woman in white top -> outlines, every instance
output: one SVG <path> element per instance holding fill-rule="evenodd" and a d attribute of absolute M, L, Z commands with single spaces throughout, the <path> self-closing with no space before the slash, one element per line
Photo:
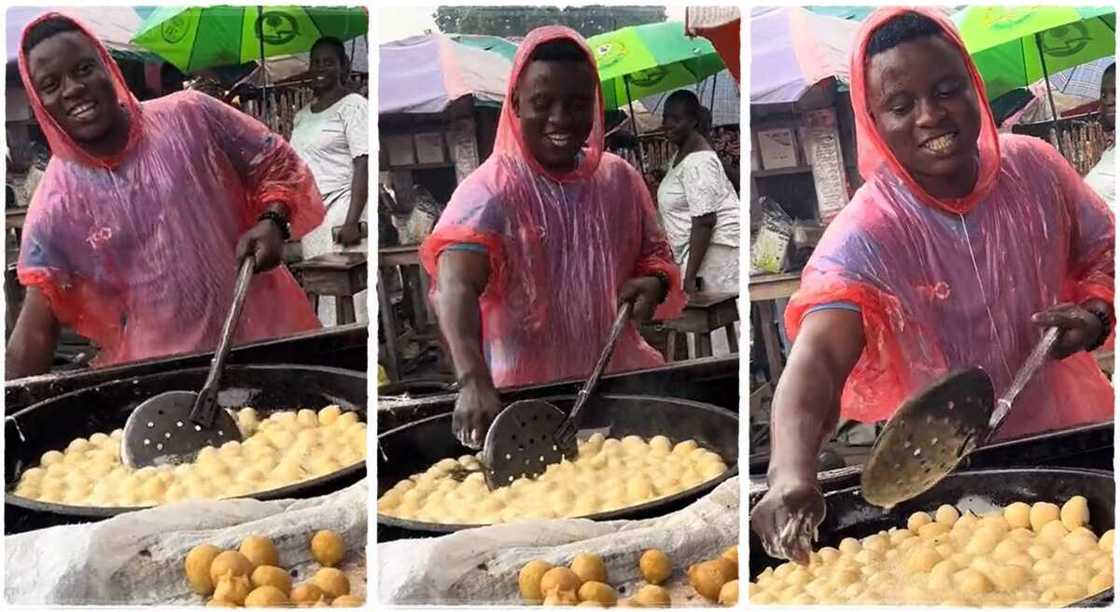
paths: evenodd
<path fill-rule="evenodd" d="M 337 38 L 320 38 L 311 49 L 310 68 L 314 100 L 296 114 L 290 144 L 310 168 L 327 209 L 327 215 L 322 225 L 302 239 L 303 258 L 308 259 L 327 253 L 352 251 L 367 252 L 366 241 L 361 234 L 360 225 L 365 218 L 368 187 L 368 101 L 347 88 L 350 64 L 344 45 Z M 322 297 L 319 301 L 319 318 L 325 326 L 337 325 L 334 297 Z M 364 291 L 355 297 L 358 322 L 368 322 Z"/>
<path fill-rule="evenodd" d="M 678 151 L 658 189 L 657 206 L 676 261 L 683 271 L 684 290 L 688 293 L 703 292 L 739 292 L 739 202 L 734 188 L 726 174 L 721 161 L 701 132 L 702 108 L 697 96 L 689 90 L 678 90 L 667 98 L 663 113 L 663 127 L 669 141 L 676 145 Z M 726 335 L 713 333 L 713 352 L 726 352 Z"/>

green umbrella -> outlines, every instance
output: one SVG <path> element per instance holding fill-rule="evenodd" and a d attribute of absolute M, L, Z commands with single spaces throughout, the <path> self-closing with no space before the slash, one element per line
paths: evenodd
<path fill-rule="evenodd" d="M 665 22 L 625 27 L 618 30 L 594 36 L 587 41 L 595 54 L 603 91 L 606 110 L 617 109 L 633 100 L 694 84 L 724 69 L 724 64 L 708 39 L 686 37 L 683 22 Z"/>
<path fill-rule="evenodd" d="M 185 73 L 189 73 L 220 66 L 237 65 L 270 57 L 296 54 L 309 51 L 314 42 L 323 36 L 332 36 L 344 41 L 365 34 L 369 27 L 368 15 L 364 7 L 268 6 L 263 8 L 251 6 L 171 7 L 158 7 L 145 20 L 131 42 L 156 53 Z"/>
<path fill-rule="evenodd" d="M 989 99 L 994 99 L 1019 87 L 1027 86 L 1060 71 L 1115 54 L 1115 10 L 1110 7 L 1037 6 L 987 7 L 966 7 L 952 16 L 979 71 L 984 79 Z"/>

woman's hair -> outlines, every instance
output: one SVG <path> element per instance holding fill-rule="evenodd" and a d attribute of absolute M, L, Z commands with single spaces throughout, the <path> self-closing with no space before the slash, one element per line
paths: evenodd
<path fill-rule="evenodd" d="M 568 39 L 556 39 L 541 44 L 536 47 L 529 56 L 529 60 L 534 61 L 554 61 L 585 62 L 589 61 L 587 55 L 584 51 L 575 41 Z"/>
<path fill-rule="evenodd" d="M 316 48 L 323 46 L 329 47 L 338 57 L 340 64 L 349 68 L 350 60 L 343 42 L 337 38 L 333 37 L 321 37 L 312 46 L 311 51 L 314 52 Z"/>
<path fill-rule="evenodd" d="M 906 12 L 890 19 L 874 30 L 867 45 L 866 52 L 866 59 L 887 51 L 903 43 L 921 38 L 943 34 L 943 29 L 937 22 L 930 18 L 915 12 Z"/>
<path fill-rule="evenodd" d="M 32 49 L 45 40 L 61 33 L 70 32 L 82 32 L 81 28 L 72 19 L 62 16 L 53 16 L 37 23 L 28 30 L 23 39 L 22 50 L 25 56 L 30 54 Z"/>
<path fill-rule="evenodd" d="M 686 89 L 682 89 L 675 91 L 669 95 L 665 102 L 666 109 L 673 104 L 680 104 L 685 113 L 688 117 L 697 121 L 697 129 L 700 130 L 703 117 L 703 113 L 702 106 L 699 99 L 695 93 Z"/>

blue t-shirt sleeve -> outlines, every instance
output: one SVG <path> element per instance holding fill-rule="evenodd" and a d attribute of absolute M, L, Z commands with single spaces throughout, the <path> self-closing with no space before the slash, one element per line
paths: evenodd
<path fill-rule="evenodd" d="M 444 251 L 452 251 L 473 252 L 487 254 L 488 252 L 487 248 L 483 245 L 475 243 L 456 243 L 445 247 Z"/>
<path fill-rule="evenodd" d="M 818 311 L 831 310 L 846 310 L 859 313 L 860 309 L 858 305 L 854 303 L 845 301 L 836 301 L 834 302 L 829 302 L 816 305 L 808 309 L 803 317 Z"/>

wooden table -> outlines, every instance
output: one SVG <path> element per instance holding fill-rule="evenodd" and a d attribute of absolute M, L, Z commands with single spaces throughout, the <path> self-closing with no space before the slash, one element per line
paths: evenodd
<path fill-rule="evenodd" d="M 394 316 L 390 297 L 386 289 L 385 274 L 387 270 L 399 269 L 404 291 L 411 307 L 411 324 L 413 332 L 417 334 L 426 334 L 430 329 L 435 318 L 428 306 L 429 279 L 422 267 L 419 255 L 419 244 L 378 248 L 378 273 L 377 286 L 379 310 L 379 320 L 382 326 L 386 345 L 387 359 L 382 360 L 391 381 L 395 382 L 400 380 L 400 367 L 398 345 L 405 336 L 401 331 L 403 326 Z"/>
<path fill-rule="evenodd" d="M 772 384 L 776 384 L 784 368 L 784 361 L 778 327 L 775 322 L 776 310 L 774 300 L 790 298 L 800 288 L 800 272 L 780 274 L 756 274 L 749 277 L 749 299 L 753 307 L 752 322 L 761 332 Z"/>
<path fill-rule="evenodd" d="M 366 289 L 368 272 L 367 255 L 364 253 L 350 252 L 328 253 L 291 265 L 291 270 L 297 275 L 304 290 L 308 293 L 314 309 L 318 312 L 319 296 L 335 296 L 337 324 L 342 325 L 356 322 L 356 314 L 355 295 Z"/>
<path fill-rule="evenodd" d="M 666 351 L 666 360 L 673 361 L 676 356 L 678 339 L 686 333 L 696 333 L 696 358 L 712 357 L 711 332 L 723 328 L 727 332 L 729 348 L 732 353 L 738 353 L 738 346 L 734 323 L 739 320 L 737 303 L 738 293 L 701 292 L 689 295 L 687 304 L 680 317 L 663 323 L 669 330 Z"/>

